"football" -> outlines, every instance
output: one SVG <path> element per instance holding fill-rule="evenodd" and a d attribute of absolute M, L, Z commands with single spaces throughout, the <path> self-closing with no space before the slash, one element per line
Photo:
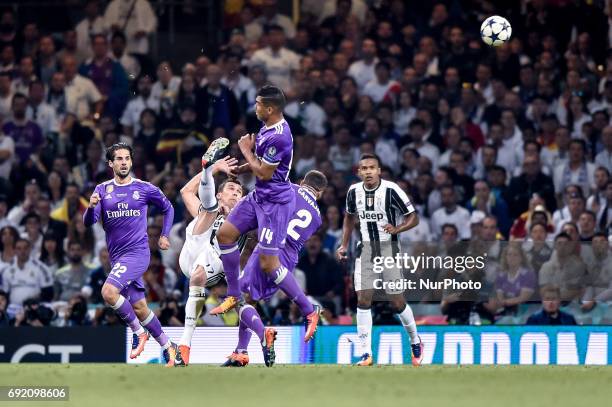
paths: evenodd
<path fill-rule="evenodd" d="M 487 18 L 482 24 L 480 32 L 482 40 L 487 45 L 496 47 L 505 43 L 510 39 L 512 32 L 512 28 L 508 20 L 500 16 L 495 15 Z"/>

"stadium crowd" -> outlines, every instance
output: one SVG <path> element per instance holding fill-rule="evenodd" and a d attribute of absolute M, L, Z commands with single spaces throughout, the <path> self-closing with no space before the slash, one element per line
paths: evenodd
<path fill-rule="evenodd" d="M 494 245 L 500 240 L 512 242 L 489 248 L 499 269 L 485 298 L 464 302 L 457 293 L 445 292 L 426 300 L 451 323 L 474 323 L 474 317 L 491 322 L 517 314 L 520 305 L 543 298 L 543 310 L 529 319 L 530 323 L 570 323 L 574 319 L 558 309 L 572 303 L 580 313 L 589 313 L 611 299 L 612 263 L 608 242 L 612 217 L 612 55 L 607 51 L 612 34 L 610 2 L 574 0 L 488 1 L 302 0 L 298 23 L 277 11 L 276 0 L 227 1 L 225 43 L 215 50 L 205 50 L 180 67 L 168 60 L 154 61 L 156 69 L 150 73 L 150 39 L 158 24 L 149 0 L 85 1 L 82 17 L 70 31 L 54 32 L 7 9 L 0 17 L 0 325 L 31 326 L 115 325 L 120 323 L 110 308 L 105 308 L 99 291 L 110 268 L 102 227 L 84 228 L 82 215 L 95 186 L 113 175 L 104 158 L 105 148 L 121 140 L 134 146 L 133 175 L 160 187 L 176 209 L 170 250 L 161 253 L 156 246 L 163 216 L 151 210 L 149 229 L 152 257 L 145 279 L 148 301 L 157 303 L 162 325 L 183 326 L 181 306 L 187 294 L 187 282 L 177 263 L 189 218 L 178 191 L 200 168 L 200 158 L 211 139 L 226 137 L 233 141 L 261 127 L 253 112 L 256 89 L 269 82 L 283 88 L 289 101 L 284 112 L 294 135 L 293 181 L 316 167 L 331 180 L 320 204 L 325 225 L 307 244 L 296 273 L 310 296 L 324 306 L 326 323 L 350 323 L 355 304 L 350 265 L 337 262 L 334 253 L 339 244 L 347 188 L 357 180 L 356 169 L 361 153 L 376 153 L 383 161 L 383 178 L 397 182 L 410 196 L 421 218 L 418 227 L 399 236 L 406 248 L 421 247 L 421 242 L 451 243 L 462 240 Z M 504 15 L 512 24 L 514 38 L 503 47 L 489 48 L 480 41 L 479 23 L 492 14 Z M 299 313 L 286 298 L 276 297 L 262 308 L 267 324 L 301 323 Z M 220 318 L 204 315 L 204 325 L 236 325 L 238 316 L 231 313 Z M 392 316 L 383 302 L 376 310 L 375 323 L 387 323 Z M 214 307 L 224 292 L 222 284 L 211 289 L 206 307 Z M 255 185 L 252 175 L 240 179 L 249 190 Z M 241 157 L 234 142 L 230 155 Z"/>

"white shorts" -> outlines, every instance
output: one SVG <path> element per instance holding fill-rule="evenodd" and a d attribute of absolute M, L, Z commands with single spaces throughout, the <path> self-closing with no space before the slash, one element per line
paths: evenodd
<path fill-rule="evenodd" d="M 220 281 L 225 278 L 223 270 L 223 266 L 219 255 L 213 247 L 207 242 L 201 243 L 196 239 L 188 238 L 185 243 L 181 251 L 179 258 L 179 265 L 184 275 L 189 278 L 198 266 L 202 266 L 206 273 L 206 287 L 210 287 L 216 284 Z"/>
<path fill-rule="evenodd" d="M 362 261 L 362 257 L 365 255 L 370 256 L 370 254 L 361 254 L 363 255 L 355 260 L 354 275 L 354 285 L 355 291 L 371 290 L 382 291 L 383 289 L 381 284 L 385 282 L 397 281 L 403 279 L 402 269 L 398 267 L 383 267 L 382 272 L 375 272 L 372 260 Z M 391 289 L 385 286 L 384 291 L 388 294 L 401 294 L 405 291 L 401 289 Z M 385 255 L 393 255 L 390 253 L 385 253 Z"/>

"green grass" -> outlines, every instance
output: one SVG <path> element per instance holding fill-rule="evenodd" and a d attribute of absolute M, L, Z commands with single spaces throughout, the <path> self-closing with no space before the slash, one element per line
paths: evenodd
<path fill-rule="evenodd" d="M 337 406 L 418 406 L 520 407 L 531 406 L 607 406 L 612 398 L 612 367 L 514 366 L 425 366 L 418 368 L 407 366 L 377 366 L 370 368 L 329 365 L 279 365 L 269 368 L 254 366 L 238 369 L 228 369 L 205 365 L 194 365 L 181 369 L 167 369 L 158 365 L 94 364 L 24 364 L 20 365 L 0 365 L 0 385 L 70 385 L 70 402 L 30 402 L 14 403 L 0 402 L 0 406 L 102 406 L 106 407 L 191 406 L 214 406 L 222 404 L 226 407 L 257 405 L 262 406 L 316 407 Z"/>

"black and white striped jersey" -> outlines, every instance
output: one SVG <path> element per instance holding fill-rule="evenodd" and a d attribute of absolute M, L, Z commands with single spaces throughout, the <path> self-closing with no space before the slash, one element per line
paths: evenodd
<path fill-rule="evenodd" d="M 346 201 L 346 212 L 359 217 L 361 241 L 367 242 L 372 241 L 382 242 L 389 241 L 397 241 L 399 236 L 389 234 L 383 229 L 386 224 L 390 224 L 396 226 L 402 223 L 405 216 L 415 212 L 415 209 L 407 195 L 397 184 L 386 180 L 381 180 L 379 186 L 372 190 L 367 190 L 362 182 L 351 185 L 347 194 Z"/>

